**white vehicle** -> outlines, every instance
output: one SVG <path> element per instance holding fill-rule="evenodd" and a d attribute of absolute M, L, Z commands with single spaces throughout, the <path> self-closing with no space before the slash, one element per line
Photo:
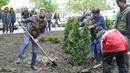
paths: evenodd
<path fill-rule="evenodd" d="M 14 29 L 18 29 L 19 24 L 18 24 L 17 20 L 14 24 Z M 3 24 L 1 19 L 0 22 L 0 30 L 3 30 Z"/>

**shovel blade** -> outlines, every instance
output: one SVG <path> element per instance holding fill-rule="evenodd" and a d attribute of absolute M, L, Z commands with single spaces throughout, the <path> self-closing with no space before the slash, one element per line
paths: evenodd
<path fill-rule="evenodd" d="M 54 66 L 57 66 L 57 63 L 55 61 L 51 61 Z"/>

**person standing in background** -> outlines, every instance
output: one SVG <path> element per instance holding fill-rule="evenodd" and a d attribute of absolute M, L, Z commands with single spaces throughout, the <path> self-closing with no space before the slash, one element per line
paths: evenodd
<path fill-rule="evenodd" d="M 3 13 L 2 12 L 2 17 L 3 29 L 3 35 L 6 30 L 6 33 L 8 33 L 8 27 L 11 22 L 11 17 L 9 13 L 9 8 L 7 7 L 5 7 Z"/>
<path fill-rule="evenodd" d="M 0 22 L 2 17 L 2 12 L 0 8 Z"/>
<path fill-rule="evenodd" d="M 37 11 L 36 13 L 35 9 L 34 7 L 31 11 L 30 17 L 31 16 L 33 16 L 37 14 Z"/>
<path fill-rule="evenodd" d="M 46 14 L 46 18 L 48 25 L 49 31 L 51 31 L 51 24 L 52 14 L 48 9 L 48 12 Z"/>
<path fill-rule="evenodd" d="M 10 31 L 10 33 L 13 33 L 14 31 L 14 24 L 16 21 L 16 16 L 13 8 L 11 6 L 10 10 L 11 22 L 9 25 Z"/>
<path fill-rule="evenodd" d="M 55 13 L 54 16 L 53 20 L 54 19 L 55 19 L 55 23 L 54 23 L 56 27 L 57 24 L 59 28 L 60 27 L 60 23 L 59 25 L 58 20 L 60 21 L 60 18 L 59 13 Z"/>
<path fill-rule="evenodd" d="M 21 18 L 24 19 L 25 19 L 29 18 L 31 14 L 29 13 L 31 12 L 29 12 L 27 7 L 25 7 L 21 14 Z M 28 29 L 29 27 L 28 23 L 29 24 L 28 22 L 24 22 L 24 26 Z"/>

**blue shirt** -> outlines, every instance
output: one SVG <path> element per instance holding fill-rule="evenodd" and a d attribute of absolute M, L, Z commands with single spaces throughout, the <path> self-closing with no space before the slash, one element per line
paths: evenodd
<path fill-rule="evenodd" d="M 99 15 L 94 18 L 92 18 L 92 22 L 94 26 L 95 27 L 99 26 L 104 27 L 102 28 L 106 30 L 106 26 L 104 18 L 102 15 Z"/>

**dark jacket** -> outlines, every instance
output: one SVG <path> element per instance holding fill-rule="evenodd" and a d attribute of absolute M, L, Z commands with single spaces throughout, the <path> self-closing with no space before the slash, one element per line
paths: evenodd
<path fill-rule="evenodd" d="M 30 13 L 27 11 L 23 11 L 21 14 L 21 15 L 23 18 L 24 19 L 25 19 L 30 17 Z"/>
<path fill-rule="evenodd" d="M 16 19 L 16 17 L 15 12 L 11 12 L 10 14 L 11 18 L 11 22 L 15 23 Z"/>
<path fill-rule="evenodd" d="M 42 23 L 39 23 L 37 19 L 37 16 L 33 16 L 31 17 L 26 19 L 22 22 L 31 22 L 30 27 L 28 30 L 33 37 L 36 38 L 41 34 L 44 33 L 47 23 L 45 19 L 44 19 Z"/>
<path fill-rule="evenodd" d="M 114 27 L 115 28 L 120 31 L 123 35 L 127 36 L 128 39 L 130 39 L 130 19 L 129 21 L 130 17 L 130 7 L 126 7 L 123 11 L 121 11 L 117 19 L 116 23 Z"/>

